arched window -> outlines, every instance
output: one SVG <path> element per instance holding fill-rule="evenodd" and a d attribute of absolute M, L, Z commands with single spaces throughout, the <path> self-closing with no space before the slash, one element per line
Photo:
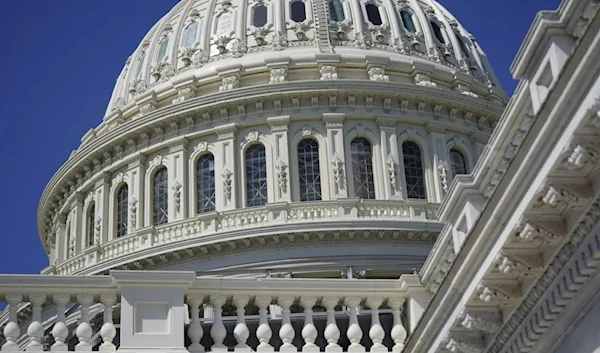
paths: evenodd
<path fill-rule="evenodd" d="M 367 14 L 368 20 L 374 25 L 381 25 L 382 23 L 382 19 L 380 14 L 379 9 L 375 4 L 370 3 L 365 6 Z"/>
<path fill-rule="evenodd" d="M 408 198 L 419 199 L 426 199 L 421 154 L 420 148 L 416 143 L 407 141 L 402 144 L 402 148 L 406 181 Z"/>
<path fill-rule="evenodd" d="M 246 151 L 245 155 L 246 193 L 246 206 L 249 207 L 266 205 L 267 201 L 267 176 L 266 155 L 265 146 L 257 144 L 249 147 Z"/>
<path fill-rule="evenodd" d="M 268 8 L 264 5 L 260 4 L 260 5 L 255 6 L 252 11 L 253 11 L 252 23 L 254 27 L 263 27 L 267 22 Z"/>
<path fill-rule="evenodd" d="M 291 19 L 295 22 L 303 22 L 306 18 L 305 3 L 301 0 L 298 0 L 294 1 L 290 4 L 291 8 Z"/>
<path fill-rule="evenodd" d="M 157 58 L 156 57 L 157 62 L 161 62 L 165 59 L 167 55 L 167 51 L 169 42 L 169 40 L 166 36 L 160 43 Z"/>
<path fill-rule="evenodd" d="M 153 184 L 153 224 L 156 225 L 166 224 L 168 221 L 168 172 L 165 167 L 161 167 L 154 175 Z"/>
<path fill-rule="evenodd" d="M 455 176 L 459 174 L 468 174 L 465 157 L 464 156 L 461 152 L 454 148 L 453 147 L 450 151 L 450 158 L 452 173 Z"/>
<path fill-rule="evenodd" d="M 330 18 L 331 20 L 340 22 L 345 20 L 345 16 L 343 6 L 340 0 L 328 0 L 329 12 Z"/>
<path fill-rule="evenodd" d="M 401 12 L 400 10 L 400 15 L 402 22 L 403 26 L 408 32 L 412 33 L 416 33 L 416 28 L 413 19 L 412 15 L 409 11 L 402 10 Z"/>
<path fill-rule="evenodd" d="M 435 36 L 442 44 L 445 44 L 445 39 L 442 33 L 442 31 L 438 23 L 437 23 L 433 21 L 430 22 Z"/>
<path fill-rule="evenodd" d="M 350 144 L 351 157 L 352 163 L 352 171 L 354 183 L 354 193 L 355 197 L 367 199 L 375 199 L 375 190 L 373 169 L 372 156 L 372 150 L 370 142 L 367 139 L 360 137 L 353 139 Z"/>
<path fill-rule="evenodd" d="M 138 78 L 139 78 L 142 73 L 144 63 L 145 59 L 145 52 L 144 52 L 139 56 L 138 60 L 135 77 Z"/>
<path fill-rule="evenodd" d="M 462 37 L 459 33 L 454 32 L 455 35 L 460 47 L 462 52 L 467 58 L 470 57 L 469 51 Z"/>
<path fill-rule="evenodd" d="M 317 142 L 312 139 L 303 139 L 298 145 L 298 167 L 299 175 L 300 197 L 300 201 L 314 201 L 321 200 L 321 184 L 319 158 L 319 147 Z"/>
<path fill-rule="evenodd" d="M 87 246 L 91 246 L 94 245 L 95 239 L 94 240 L 95 218 L 95 203 L 93 202 L 88 206 L 87 217 L 86 215 L 87 225 Z"/>
<path fill-rule="evenodd" d="M 119 237 L 126 235 L 128 231 L 128 188 L 127 184 L 123 184 L 118 190 L 116 196 L 116 236 Z"/>
<path fill-rule="evenodd" d="M 192 47 L 195 43 L 198 29 L 198 25 L 197 22 L 192 22 L 185 28 L 183 36 L 183 47 L 186 48 Z"/>
<path fill-rule="evenodd" d="M 215 169 L 214 156 L 211 154 L 206 154 L 199 158 L 196 165 L 196 176 L 197 198 L 197 213 L 202 213 L 215 211 Z"/>

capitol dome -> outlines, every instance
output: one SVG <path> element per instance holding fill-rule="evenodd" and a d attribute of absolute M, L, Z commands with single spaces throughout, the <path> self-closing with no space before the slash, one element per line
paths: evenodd
<path fill-rule="evenodd" d="M 262 276 L 269 274 L 327 277 L 353 271 L 367 277 L 394 277 L 422 266 L 444 224 L 437 219 L 437 211 L 455 175 L 471 173 L 503 110 L 506 98 L 483 52 L 474 39 L 446 9 L 432 0 L 183 0 L 156 23 L 133 52 L 119 76 L 102 122 L 83 137 L 81 144 L 49 182 L 38 209 L 39 232 L 51 264 L 43 274 L 98 274 L 114 269 L 176 269 L 239 276 Z"/>

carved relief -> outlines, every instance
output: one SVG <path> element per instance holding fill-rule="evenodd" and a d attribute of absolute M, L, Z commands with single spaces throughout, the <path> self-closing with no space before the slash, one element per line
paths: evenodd
<path fill-rule="evenodd" d="M 226 168 L 222 174 L 223 180 L 223 182 L 224 192 L 226 200 L 231 201 L 232 191 L 232 177 L 233 173 L 228 169 Z"/>
<path fill-rule="evenodd" d="M 447 194 L 449 186 L 448 179 L 448 164 L 447 162 L 443 160 L 439 160 L 438 163 L 438 168 L 440 181 L 443 192 Z"/>
<path fill-rule="evenodd" d="M 287 69 L 285 68 L 272 68 L 270 71 L 270 79 L 269 83 L 277 83 L 284 82 L 286 81 L 287 73 Z"/>
<path fill-rule="evenodd" d="M 337 67 L 334 65 L 321 65 L 320 69 L 319 70 L 320 76 L 320 80 L 333 80 L 338 79 L 337 71 Z"/>
<path fill-rule="evenodd" d="M 389 76 L 385 74 L 385 69 L 382 67 L 374 67 L 376 66 L 369 68 L 368 73 L 369 77 L 371 81 L 381 81 L 385 82 L 389 81 Z"/>
<path fill-rule="evenodd" d="M 280 51 L 284 49 L 288 46 L 288 41 L 286 37 L 281 31 L 277 31 L 272 37 L 271 46 L 274 50 Z"/>
<path fill-rule="evenodd" d="M 287 191 L 287 166 L 284 162 L 280 160 L 276 165 L 277 172 L 278 186 L 281 192 L 285 194 Z"/>
<path fill-rule="evenodd" d="M 432 82 L 429 75 L 424 73 L 417 73 L 414 77 L 414 83 L 419 86 L 429 87 L 433 88 L 438 86 L 435 82 Z"/>
<path fill-rule="evenodd" d="M 100 245 L 100 238 L 102 222 L 102 218 L 97 216 L 94 225 L 94 244 L 98 245 L 99 243 Z"/>
<path fill-rule="evenodd" d="M 230 75 L 222 78 L 222 84 L 219 88 L 219 91 L 226 91 L 235 89 L 239 87 L 239 80 L 238 76 L 234 75 Z"/>
<path fill-rule="evenodd" d="M 340 156 L 335 156 L 332 161 L 334 180 L 338 190 L 341 190 L 345 188 L 344 162 L 338 157 Z"/>
<path fill-rule="evenodd" d="M 132 230 L 135 230 L 137 226 L 137 208 L 138 200 L 134 197 L 133 196 L 129 204 L 131 216 L 131 224 Z"/>
<path fill-rule="evenodd" d="M 173 104 L 179 103 L 190 99 L 194 97 L 195 96 L 195 92 L 193 88 L 191 87 L 186 87 L 179 90 L 178 91 L 178 97 L 173 100 Z"/>
<path fill-rule="evenodd" d="M 181 192 L 182 184 L 177 181 L 176 180 L 172 188 L 173 192 L 174 190 L 173 198 L 174 202 L 175 212 L 179 213 L 180 212 L 181 200 Z"/>
<path fill-rule="evenodd" d="M 388 170 L 389 180 L 392 190 L 393 191 L 399 192 L 400 188 L 398 182 L 398 164 L 395 158 L 392 154 L 389 154 L 386 162 Z"/>

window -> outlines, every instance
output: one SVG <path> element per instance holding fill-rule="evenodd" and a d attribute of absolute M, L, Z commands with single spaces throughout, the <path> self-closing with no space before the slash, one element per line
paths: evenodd
<path fill-rule="evenodd" d="M 340 0 L 328 0 L 329 11 L 329 15 L 331 20 L 340 22 L 345 20 L 345 15 L 344 13 L 343 6 Z"/>
<path fill-rule="evenodd" d="M 118 189 L 116 199 L 116 236 L 119 237 L 126 235 L 128 231 L 128 186 L 125 184 Z"/>
<path fill-rule="evenodd" d="M 452 171 L 453 176 L 460 174 L 468 174 L 467 170 L 466 163 L 464 156 L 461 152 L 454 148 L 453 147 L 450 151 L 450 159 Z"/>
<path fill-rule="evenodd" d="M 232 14 L 228 12 L 226 12 L 219 16 L 216 26 L 216 31 L 215 33 L 217 37 L 228 35 L 231 33 L 232 23 Z"/>
<path fill-rule="evenodd" d="M 247 207 L 251 207 L 265 205 L 267 202 L 267 187 L 266 156 L 265 147 L 262 145 L 253 145 L 246 150 L 245 157 L 246 165 L 245 169 L 246 177 L 246 203 Z"/>
<path fill-rule="evenodd" d="M 156 225 L 166 224 L 168 221 L 168 172 L 166 168 L 162 166 L 156 173 L 154 177 L 153 184 L 153 224 Z"/>
<path fill-rule="evenodd" d="M 469 51 L 465 43 L 462 38 L 462 36 L 458 33 L 454 32 L 455 35 L 460 47 L 463 54 L 468 58 L 470 57 Z"/>
<path fill-rule="evenodd" d="M 367 14 L 368 20 L 374 25 L 381 25 L 382 21 L 378 6 L 370 3 L 365 6 Z"/>
<path fill-rule="evenodd" d="M 215 211 L 215 169 L 214 156 L 211 154 L 207 154 L 200 157 L 197 162 L 196 167 L 197 205 L 197 213 L 202 213 Z"/>
<path fill-rule="evenodd" d="M 321 184 L 319 158 L 319 147 L 317 142 L 312 139 L 303 139 L 298 145 L 298 164 L 300 188 L 300 201 L 314 201 L 321 200 Z"/>
<path fill-rule="evenodd" d="M 412 142 L 404 142 L 402 145 L 403 156 L 408 198 L 419 199 L 426 199 L 421 154 L 420 149 L 416 143 Z"/>
<path fill-rule="evenodd" d="M 263 27 L 267 22 L 267 16 L 268 12 L 266 6 L 261 4 L 262 5 L 258 5 L 253 8 L 253 17 L 252 22 L 254 27 Z"/>
<path fill-rule="evenodd" d="M 432 21 L 430 22 L 435 36 L 438 40 L 440 42 L 443 44 L 445 44 L 445 39 L 442 33 L 440 26 L 435 22 Z"/>
<path fill-rule="evenodd" d="M 408 32 L 412 33 L 416 33 L 416 28 L 413 20 L 412 15 L 410 12 L 403 10 L 401 12 L 400 10 L 400 15 L 402 22 L 403 26 Z"/>
<path fill-rule="evenodd" d="M 94 245 L 95 241 L 94 237 L 95 221 L 95 204 L 93 201 L 88 207 L 87 215 L 86 220 L 87 218 L 87 246 L 91 246 Z"/>
<path fill-rule="evenodd" d="M 195 43 L 198 29 L 198 25 L 197 22 L 193 22 L 187 26 L 184 31 L 183 38 L 183 47 L 186 48 L 192 47 Z"/>
<path fill-rule="evenodd" d="M 367 139 L 360 137 L 352 140 L 350 145 L 353 177 L 354 181 L 354 193 L 356 197 L 367 199 L 375 199 L 375 190 L 373 169 L 371 144 Z"/>
<path fill-rule="evenodd" d="M 301 0 L 296 0 L 291 3 L 291 19 L 295 22 L 302 22 L 307 19 L 306 18 L 305 3 Z"/>
<path fill-rule="evenodd" d="M 166 57 L 167 56 L 167 52 L 169 41 L 169 39 L 168 38 L 164 38 L 161 42 L 159 48 L 157 59 L 158 62 L 162 62 Z"/>
<path fill-rule="evenodd" d="M 142 72 L 145 59 L 145 52 L 143 52 L 138 59 L 138 63 L 136 71 L 136 78 L 139 78 Z"/>

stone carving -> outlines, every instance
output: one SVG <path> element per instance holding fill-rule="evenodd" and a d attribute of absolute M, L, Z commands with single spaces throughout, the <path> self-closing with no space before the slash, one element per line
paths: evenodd
<path fill-rule="evenodd" d="M 287 166 L 284 162 L 280 160 L 276 165 L 277 172 L 278 186 L 282 193 L 286 193 L 287 191 Z"/>
<path fill-rule="evenodd" d="M 124 98 L 118 97 L 113 104 L 113 105 L 111 109 L 112 111 L 123 108 L 126 104 L 126 102 Z"/>
<path fill-rule="evenodd" d="M 417 73 L 414 77 L 414 83 L 419 86 L 429 87 L 433 88 L 438 86 L 435 82 L 432 82 L 429 75 L 425 73 Z"/>
<path fill-rule="evenodd" d="M 518 283 L 506 282 L 501 282 L 503 283 L 485 284 L 480 283 L 477 287 L 476 292 L 478 297 L 481 301 L 503 306 L 513 303 L 521 296 L 520 286 Z"/>
<path fill-rule="evenodd" d="M 226 168 L 222 174 L 223 179 L 223 183 L 225 198 L 229 201 L 231 201 L 232 191 L 232 177 L 233 173 L 228 169 Z"/>
<path fill-rule="evenodd" d="M 287 73 L 287 69 L 282 67 L 283 68 L 272 68 L 270 71 L 270 79 L 269 83 L 279 83 L 284 82 L 286 81 Z"/>
<path fill-rule="evenodd" d="M 152 102 L 148 102 L 140 106 L 139 109 L 140 115 L 146 115 L 156 110 L 157 109 L 156 104 Z"/>
<path fill-rule="evenodd" d="M 347 38 L 347 35 L 351 29 L 352 22 L 350 21 L 341 21 L 343 22 L 330 21 L 329 24 L 329 29 L 336 33 L 336 35 L 339 40 L 343 40 Z"/>
<path fill-rule="evenodd" d="M 133 96 L 135 97 L 143 93 L 148 89 L 148 85 L 146 81 L 140 79 L 136 79 L 129 84 L 129 93 Z"/>
<path fill-rule="evenodd" d="M 338 79 L 337 71 L 337 67 L 334 65 L 322 65 L 319 70 L 320 76 L 320 80 L 333 80 Z"/>
<path fill-rule="evenodd" d="M 384 43 L 386 38 L 386 34 L 388 27 L 388 26 L 384 24 L 382 25 L 372 25 L 369 29 L 372 33 L 376 41 L 380 43 Z"/>
<path fill-rule="evenodd" d="M 518 278 L 529 276 L 536 276 L 540 275 L 543 269 L 542 257 L 537 254 L 513 254 L 509 255 L 501 252 L 496 259 L 496 267 L 499 272 L 512 275 Z"/>
<path fill-rule="evenodd" d="M 303 22 L 297 22 L 295 23 L 291 26 L 298 40 L 303 41 L 304 41 L 308 40 L 307 33 L 311 28 L 310 23 L 310 21 L 307 21 Z"/>
<path fill-rule="evenodd" d="M 151 74 L 152 76 L 155 80 L 155 82 L 161 81 L 165 81 L 174 76 L 176 72 L 175 71 L 174 67 L 170 64 L 165 62 L 158 62 L 160 63 L 156 63 L 151 66 Z"/>
<path fill-rule="evenodd" d="M 374 67 L 376 66 L 369 68 L 368 73 L 369 77 L 371 81 L 379 81 L 388 82 L 389 80 L 389 76 L 385 74 L 385 69 L 382 67 Z"/>
<path fill-rule="evenodd" d="M 235 89 L 239 87 L 239 80 L 238 76 L 234 75 L 231 75 L 223 77 L 222 81 L 222 85 L 219 87 L 219 91 L 226 91 Z"/>
<path fill-rule="evenodd" d="M 359 31 L 355 32 L 353 44 L 357 47 L 363 49 L 367 49 L 371 47 L 372 43 L 370 38 L 362 31 Z"/>
<path fill-rule="evenodd" d="M 207 151 L 208 149 L 208 142 L 204 141 L 200 141 L 197 145 L 197 146 L 194 147 L 194 151 L 203 152 Z"/>
<path fill-rule="evenodd" d="M 272 37 L 271 46 L 274 50 L 280 51 L 284 49 L 288 46 L 288 41 L 286 37 L 281 31 L 277 31 Z"/>
<path fill-rule="evenodd" d="M 252 130 L 254 131 L 251 131 L 245 136 L 243 141 L 242 142 L 243 145 L 247 145 L 249 143 L 258 141 L 260 134 L 258 131 Z"/>
<path fill-rule="evenodd" d="M 70 257 L 74 256 L 75 248 L 75 238 L 72 234 L 69 240 L 68 249 L 69 258 Z"/>
<path fill-rule="evenodd" d="M 137 208 L 138 200 L 134 197 L 132 197 L 132 199 L 129 204 L 131 216 L 131 224 L 132 230 L 135 230 L 137 226 L 136 222 L 137 218 Z"/>
<path fill-rule="evenodd" d="M 246 43 L 239 38 L 235 38 L 232 43 L 230 52 L 234 58 L 238 58 L 247 53 L 247 47 Z"/>
<path fill-rule="evenodd" d="M 497 332 L 500 328 L 502 323 L 501 318 L 499 312 L 481 312 L 483 313 L 474 312 L 472 313 L 467 311 L 467 309 L 463 309 L 463 310 L 457 319 L 459 325 L 469 330 L 476 330 L 481 331 L 487 333 L 493 333 Z"/>
<path fill-rule="evenodd" d="M 398 164 L 395 158 L 392 154 L 389 154 L 386 162 L 388 170 L 389 178 L 390 183 L 392 190 L 397 192 L 401 190 L 399 190 L 398 179 Z"/>
<path fill-rule="evenodd" d="M 334 179 L 335 183 L 339 190 L 345 189 L 344 188 L 345 183 L 344 172 L 344 162 L 338 157 L 340 156 L 335 156 L 332 161 Z"/>
<path fill-rule="evenodd" d="M 476 98 L 480 97 L 479 96 L 471 91 L 468 86 L 464 84 L 458 83 L 454 88 L 454 90 L 464 95 Z"/>
<path fill-rule="evenodd" d="M 102 218 L 100 217 L 96 217 L 95 223 L 94 226 L 94 244 L 96 245 L 100 244 L 100 238 L 102 222 Z"/>
<path fill-rule="evenodd" d="M 255 40 L 258 46 L 262 46 L 267 44 L 266 39 L 267 34 L 271 32 L 270 27 L 271 29 L 272 25 L 267 25 L 269 26 L 258 27 L 254 28 L 251 33 Z"/>
<path fill-rule="evenodd" d="M 193 57 L 193 66 L 198 68 L 209 62 L 209 57 L 208 53 L 201 49 L 197 49 L 194 54 Z"/>
<path fill-rule="evenodd" d="M 439 177 L 443 192 L 447 194 L 449 186 L 448 183 L 448 165 L 447 161 L 439 160 L 438 165 Z"/>
<path fill-rule="evenodd" d="M 179 213 L 181 204 L 181 194 L 182 184 L 177 181 L 176 180 L 172 188 L 174 192 L 173 197 L 175 210 L 178 214 Z"/>
<path fill-rule="evenodd" d="M 179 54 L 178 56 L 181 60 L 182 62 L 184 67 L 186 67 L 190 66 L 193 62 L 194 55 L 197 50 L 197 49 L 193 47 L 188 47 L 190 48 L 183 48 L 179 50 Z"/>
<path fill-rule="evenodd" d="M 178 97 L 173 100 L 173 104 L 183 102 L 192 98 L 195 96 L 195 92 L 193 88 L 191 87 L 186 87 L 179 90 L 178 91 Z"/>
<path fill-rule="evenodd" d="M 228 49 L 227 50 L 227 45 L 232 39 L 232 37 L 228 35 L 222 35 L 224 36 L 219 36 L 214 38 L 214 42 L 213 42 L 217 49 L 219 53 L 219 54 L 223 54 L 227 53 Z"/>

